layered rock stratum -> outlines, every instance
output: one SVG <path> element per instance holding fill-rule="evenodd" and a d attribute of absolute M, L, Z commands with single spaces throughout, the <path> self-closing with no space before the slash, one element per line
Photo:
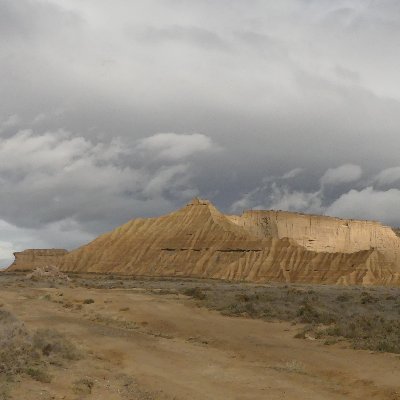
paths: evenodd
<path fill-rule="evenodd" d="M 66 272 L 86 272 L 111 273 L 140 276 L 165 276 L 210 278 L 240 281 L 263 282 L 272 281 L 314 283 L 389 285 L 398 285 L 400 281 L 400 239 L 392 229 L 377 222 L 350 220 L 321 216 L 279 211 L 246 211 L 241 216 L 221 214 L 208 200 L 195 199 L 179 210 L 158 218 L 135 219 L 99 237 L 90 243 L 59 257 L 54 264 Z M 21 253 L 16 253 L 16 265 Z M 24 261 L 23 265 L 32 268 L 29 263 Z"/>
<path fill-rule="evenodd" d="M 50 266 L 58 264 L 61 258 L 67 254 L 67 250 L 63 249 L 28 249 L 23 251 L 14 253 L 15 260 L 12 264 L 8 269 L 9 271 L 18 270 L 32 270 L 46 266 Z"/>

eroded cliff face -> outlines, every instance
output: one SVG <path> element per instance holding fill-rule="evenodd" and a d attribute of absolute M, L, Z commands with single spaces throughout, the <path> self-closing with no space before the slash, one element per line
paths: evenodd
<path fill-rule="evenodd" d="M 196 199 L 181 209 L 163 217 L 133 220 L 109 233 L 103 235 L 87 245 L 65 255 L 57 265 L 64 271 L 117 273 L 134 275 L 199 277 L 260 282 L 272 281 L 293 282 L 359 284 L 400 284 L 400 273 L 398 254 L 400 240 L 391 229 L 375 222 L 342 220 L 334 218 L 273 211 L 251 211 L 239 216 L 227 216 L 221 213 L 208 201 Z"/>
<path fill-rule="evenodd" d="M 11 266 L 6 271 L 15 271 L 30 270 L 34 269 L 38 267 L 44 267 L 58 264 L 63 256 L 67 255 L 67 250 L 61 249 L 28 249 L 21 252 L 14 252 L 15 260 Z"/>
<path fill-rule="evenodd" d="M 229 219 L 236 224 L 241 226 L 251 234 L 261 237 L 291 238 L 298 244 L 309 250 L 320 252 L 335 252 L 352 253 L 364 250 L 375 249 L 384 254 L 387 260 L 398 264 L 400 260 L 400 241 L 393 229 L 374 221 L 349 220 L 323 216 L 280 211 L 256 211 L 245 211 L 241 216 L 230 216 Z"/>
<path fill-rule="evenodd" d="M 68 253 L 64 250 L 29 250 L 16 254 L 16 260 L 10 269 L 28 269 L 51 264 L 66 272 L 90 272 L 113 273 L 142 276 L 178 276 L 211 278 L 258 282 L 277 281 L 284 282 L 395 285 L 400 284 L 400 270 L 399 253 L 400 239 L 392 229 L 371 221 L 358 221 L 278 211 L 248 211 L 239 216 L 228 216 L 221 213 L 207 200 L 195 199 L 180 210 L 158 218 L 135 219 L 99 237 L 87 245 Z"/>

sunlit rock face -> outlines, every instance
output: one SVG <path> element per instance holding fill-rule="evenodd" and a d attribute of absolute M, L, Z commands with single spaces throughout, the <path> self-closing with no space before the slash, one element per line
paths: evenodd
<path fill-rule="evenodd" d="M 388 259 L 398 262 L 400 253 L 400 241 L 394 230 L 375 221 L 347 220 L 325 216 L 279 211 L 246 211 L 240 216 L 230 216 L 231 220 L 251 233 L 261 237 L 291 238 L 298 244 L 310 250 L 318 252 L 337 252 L 350 253 L 374 248 L 385 254 Z"/>
<path fill-rule="evenodd" d="M 67 254 L 67 250 L 61 249 L 28 249 L 21 252 L 14 253 L 15 260 L 11 266 L 6 271 L 16 271 L 31 270 L 40 267 L 55 265 L 59 263 L 61 258 Z"/>
<path fill-rule="evenodd" d="M 278 211 L 246 211 L 241 216 L 221 214 L 208 200 L 195 199 L 179 210 L 157 218 L 135 219 L 99 237 L 92 242 L 66 254 L 60 254 L 55 263 L 61 270 L 69 272 L 88 272 L 111 273 L 140 276 L 171 276 L 211 278 L 238 281 L 265 282 L 272 281 L 285 282 L 396 285 L 400 283 L 400 266 L 399 257 L 400 239 L 392 229 L 377 222 L 349 220 L 320 216 Z M 18 255 L 20 265 L 30 266 L 28 254 L 22 258 Z M 36 256 L 35 263 L 40 262 Z"/>

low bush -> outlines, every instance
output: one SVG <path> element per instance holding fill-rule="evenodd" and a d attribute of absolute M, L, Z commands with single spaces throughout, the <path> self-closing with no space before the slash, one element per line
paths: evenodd
<path fill-rule="evenodd" d="M 89 395 L 92 393 L 92 389 L 94 386 L 94 381 L 88 378 L 82 378 L 82 379 L 75 381 L 74 384 L 73 390 L 75 394 L 85 395 Z"/>
<path fill-rule="evenodd" d="M 261 286 L 238 284 L 221 284 L 215 285 L 206 285 L 207 294 L 201 286 L 181 288 L 183 293 L 197 299 L 206 307 L 220 311 L 223 315 L 236 316 L 242 316 L 267 320 L 287 321 L 304 324 L 300 331 L 296 336 L 303 339 L 310 335 L 331 344 L 341 340 L 348 340 L 354 348 L 396 353 L 400 353 L 400 290 L 392 288 L 371 288 L 323 286 L 316 286 L 312 288 L 300 285 L 292 286 L 269 285 Z"/>
<path fill-rule="evenodd" d="M 36 368 L 30 367 L 25 370 L 27 374 L 35 380 L 44 383 L 50 383 L 52 379 L 51 375 L 46 371 L 40 368 Z"/>
<path fill-rule="evenodd" d="M 10 386 L 13 382 L 16 375 L 26 374 L 33 379 L 43 383 L 48 383 L 52 380 L 47 368 L 52 364 L 60 365 L 63 360 L 76 360 L 81 358 L 81 354 L 73 343 L 55 330 L 45 329 L 41 329 L 34 332 L 33 335 L 26 329 L 25 325 L 9 312 L 0 309 L 0 400 L 4 400 L 8 399 Z"/>
<path fill-rule="evenodd" d="M 202 289 L 198 287 L 192 287 L 194 288 L 189 288 L 184 290 L 183 293 L 184 294 L 191 297 L 199 300 L 203 300 L 206 299 L 206 295 Z"/>
<path fill-rule="evenodd" d="M 24 371 L 27 365 L 29 365 L 32 361 L 40 358 L 33 347 L 29 333 L 22 322 L 17 319 L 10 313 L 0 309 L 0 374 L 12 375 L 20 373 Z"/>
<path fill-rule="evenodd" d="M 41 329 L 37 330 L 33 336 L 33 344 L 34 348 L 40 351 L 43 356 L 54 358 L 60 358 L 66 360 L 79 360 L 82 355 L 74 344 L 67 338 L 63 335 L 56 331 L 51 329 Z"/>

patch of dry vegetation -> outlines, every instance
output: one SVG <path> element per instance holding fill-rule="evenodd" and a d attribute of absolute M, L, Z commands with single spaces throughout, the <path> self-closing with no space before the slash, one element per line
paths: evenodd
<path fill-rule="evenodd" d="M 141 278 L 94 274 L 89 276 L 76 276 L 72 279 L 77 286 L 96 288 L 144 288 L 153 293 L 167 295 L 180 293 L 192 298 L 200 305 L 220 311 L 224 315 L 263 319 L 269 321 L 287 321 L 303 325 L 297 337 L 310 337 L 324 339 L 326 344 L 333 344 L 340 340 L 349 340 L 354 348 L 400 353 L 400 288 L 372 287 L 368 288 L 355 286 L 349 287 L 321 285 L 300 285 L 280 284 L 260 285 L 244 283 L 234 283 L 196 279 L 162 278 Z"/>
<path fill-rule="evenodd" d="M 88 378 L 83 378 L 74 382 L 73 390 L 75 394 L 82 395 L 86 396 L 91 394 L 94 386 L 94 382 L 92 379 Z"/>
<path fill-rule="evenodd" d="M 28 332 L 23 323 L 18 320 L 10 313 L 4 310 L 0 310 L 0 374 L 13 375 L 24 372 L 26 366 L 40 358 L 38 354 L 33 347 L 31 337 Z"/>
<path fill-rule="evenodd" d="M 11 386 L 19 375 L 27 375 L 36 380 L 45 383 L 51 382 L 52 377 L 49 371 L 49 366 L 54 365 L 59 366 L 64 365 L 65 361 L 76 360 L 80 359 L 82 355 L 74 344 L 61 334 L 53 330 L 37 330 L 33 334 L 26 329 L 25 325 L 9 312 L 4 310 L 0 310 L 0 400 L 9 399 L 9 391 Z"/>
<path fill-rule="evenodd" d="M 333 344 L 342 340 L 350 341 L 354 348 L 388 352 L 400 353 L 400 288 L 376 287 L 312 285 L 266 284 L 260 285 L 241 282 L 235 283 L 202 279 L 140 277 L 92 274 L 85 275 L 71 275 L 71 281 L 74 286 L 105 289 L 144 289 L 150 293 L 160 295 L 189 296 L 199 305 L 218 311 L 225 315 L 261 319 L 269 321 L 288 321 L 299 325 L 298 338 L 313 338 L 322 339 L 327 344 Z M 131 329 L 137 326 L 125 326 L 124 322 L 97 315 L 92 318 L 103 324 Z M 6 288 L 10 281 L 18 281 L 18 277 L 5 277 L 3 284 Z M 29 282 L 30 286 L 43 285 L 43 282 Z"/>
<path fill-rule="evenodd" d="M 319 286 L 300 286 L 280 285 L 266 286 L 242 285 L 219 286 L 211 285 L 201 287 L 185 288 L 181 292 L 194 298 L 199 304 L 219 311 L 224 315 L 256 318 L 272 321 L 289 321 L 295 324 L 302 324 L 302 328 L 296 337 L 301 338 L 311 337 L 319 339 L 325 338 L 325 344 L 332 344 L 340 340 L 349 340 L 354 348 L 385 352 L 400 353 L 400 290 L 393 288 L 374 288 Z"/>

